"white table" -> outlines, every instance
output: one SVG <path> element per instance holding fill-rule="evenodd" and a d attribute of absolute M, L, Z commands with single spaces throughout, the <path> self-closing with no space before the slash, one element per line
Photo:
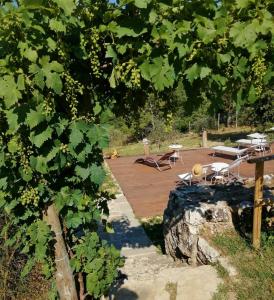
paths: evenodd
<path fill-rule="evenodd" d="M 169 144 L 169 149 L 173 150 L 176 152 L 171 156 L 174 160 L 174 165 L 175 163 L 175 162 L 177 158 L 181 160 L 182 162 L 182 157 L 180 153 L 180 150 L 182 150 L 183 146 L 179 144 L 171 144 L 170 146 Z"/>
<path fill-rule="evenodd" d="M 252 139 L 263 139 L 267 137 L 265 134 L 258 133 L 255 133 L 247 135 L 247 137 L 251 138 Z"/>
<path fill-rule="evenodd" d="M 226 168 L 228 168 L 229 164 L 221 162 L 215 162 L 211 164 L 211 167 L 212 171 L 213 171 L 217 173 Z"/>

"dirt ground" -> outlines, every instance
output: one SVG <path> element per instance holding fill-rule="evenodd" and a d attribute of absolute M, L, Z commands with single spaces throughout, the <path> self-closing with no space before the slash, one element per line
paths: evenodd
<path fill-rule="evenodd" d="M 212 156 L 212 150 L 208 149 L 197 149 L 193 150 L 186 150 L 181 152 L 182 156 L 182 163 L 179 159 L 172 168 L 160 172 L 155 168 L 140 164 L 134 163 L 137 158 L 141 156 L 119 157 L 118 159 L 110 160 L 106 160 L 113 174 L 119 183 L 127 199 L 130 203 L 136 216 L 139 217 L 147 217 L 151 216 L 162 215 L 167 204 L 170 191 L 174 189 L 180 182 L 178 175 L 186 172 L 190 172 L 195 163 L 206 164 L 214 162 L 222 162 L 231 163 L 235 158 L 228 156 Z M 243 177 L 254 177 L 255 172 L 255 168 L 254 164 L 249 164 L 245 162 L 240 167 L 240 175 Z M 274 174 L 274 160 L 265 163 L 264 174 Z"/>

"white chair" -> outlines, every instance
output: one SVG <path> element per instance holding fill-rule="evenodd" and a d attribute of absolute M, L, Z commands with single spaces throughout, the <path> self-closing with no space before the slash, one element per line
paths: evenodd
<path fill-rule="evenodd" d="M 209 167 L 210 169 L 211 164 L 207 164 L 209 165 L 202 165 L 202 175 L 200 176 L 194 176 L 196 175 L 192 173 L 194 172 L 191 172 L 180 174 L 178 176 L 181 180 L 182 183 L 188 186 L 191 186 L 193 181 L 193 179 L 204 179 L 206 185 L 206 179 L 208 172 Z"/>
<path fill-rule="evenodd" d="M 240 179 L 239 168 L 240 168 L 240 164 L 244 161 L 250 156 L 246 155 L 235 160 L 234 161 L 223 168 L 219 170 L 215 170 L 215 174 L 212 176 L 211 180 L 211 184 L 219 182 L 224 183 L 225 181 L 229 181 L 229 177 L 232 175 L 238 179 Z M 237 175 L 233 174 L 230 170 L 234 169 L 237 168 Z M 212 165 L 214 168 L 214 163 Z"/>

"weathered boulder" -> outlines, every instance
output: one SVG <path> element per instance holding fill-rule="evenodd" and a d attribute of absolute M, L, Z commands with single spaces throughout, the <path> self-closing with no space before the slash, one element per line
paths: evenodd
<path fill-rule="evenodd" d="M 180 187 L 170 193 L 168 205 L 164 213 L 164 232 L 166 253 L 171 256 L 176 260 L 184 260 L 191 264 L 206 264 L 216 262 L 220 254 L 210 244 L 206 238 L 209 235 L 213 235 L 217 233 L 221 233 L 229 229 L 234 229 L 233 218 L 233 211 L 238 210 L 241 206 L 241 201 L 245 200 L 245 203 L 249 203 L 248 207 L 252 207 L 252 198 L 253 191 L 242 187 L 236 184 L 232 186 L 216 186 L 212 187 L 208 186 L 196 186 Z"/>

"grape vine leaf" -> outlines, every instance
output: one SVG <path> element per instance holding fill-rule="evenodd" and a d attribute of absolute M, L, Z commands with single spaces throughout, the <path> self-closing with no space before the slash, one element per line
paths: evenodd
<path fill-rule="evenodd" d="M 64 10 L 65 14 L 66 15 L 68 16 L 72 14 L 72 13 L 75 9 L 76 8 L 75 1 L 76 0 L 53 0 L 58 6 Z"/>
<path fill-rule="evenodd" d="M 38 111 L 34 110 L 31 109 L 29 113 L 27 114 L 26 123 L 30 128 L 31 129 L 32 129 L 45 120 L 45 117 L 43 113 Z"/>
<path fill-rule="evenodd" d="M 37 132 L 32 131 L 29 138 L 32 143 L 33 144 L 37 147 L 41 147 L 44 143 L 52 137 L 53 129 L 51 127 L 47 127 L 44 131 L 38 134 L 35 133 Z"/>
<path fill-rule="evenodd" d="M 90 169 L 88 168 L 83 168 L 78 165 L 77 167 L 76 165 L 75 171 L 76 175 L 80 177 L 84 180 L 87 179 L 90 174 Z"/>
<path fill-rule="evenodd" d="M 90 168 L 90 173 L 91 173 L 90 177 L 91 181 L 99 185 L 103 182 L 106 174 L 104 170 L 101 166 L 98 166 L 94 164 L 92 164 L 92 166 Z"/>
<path fill-rule="evenodd" d="M 48 88 L 52 88 L 55 92 L 56 94 L 60 95 L 62 91 L 62 81 L 59 74 L 55 72 L 49 72 L 47 75 L 46 84 Z"/>
<path fill-rule="evenodd" d="M 0 78 L 0 98 L 3 98 L 5 103 L 6 107 L 9 108 L 19 101 L 20 98 L 21 100 L 21 94 L 17 87 L 17 85 L 15 81 L 13 76 L 9 75 L 5 75 Z"/>

